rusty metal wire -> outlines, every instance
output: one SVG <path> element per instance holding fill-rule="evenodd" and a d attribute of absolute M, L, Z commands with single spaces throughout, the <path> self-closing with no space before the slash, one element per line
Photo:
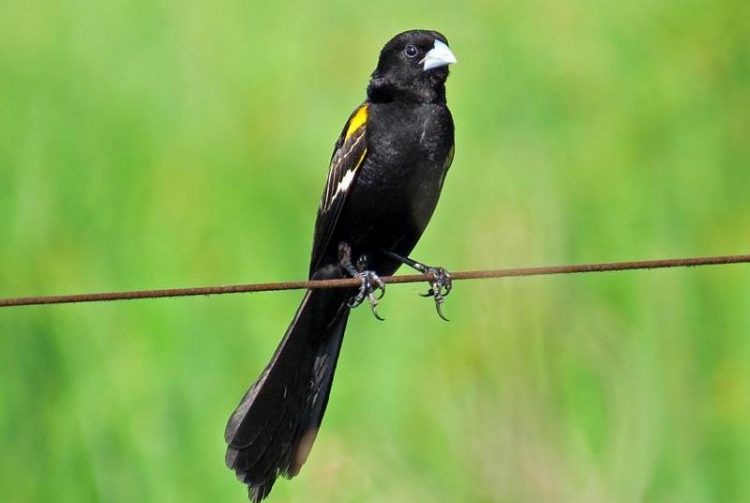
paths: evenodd
<path fill-rule="evenodd" d="M 356 287 L 360 285 L 360 280 L 356 278 L 318 280 L 198 287 L 79 294 L 0 298 L 0 308 L 5 307 L 110 301 L 174 297 L 201 296 L 304 289 Z M 668 268 L 750 263 L 750 255 L 734 255 L 687 258 L 605 263 L 594 263 L 570 265 L 451 272 L 452 280 L 462 280 L 553 275 Z M 384 277 L 380 279 L 388 284 L 422 282 L 431 279 L 431 275 L 415 274 Z"/>

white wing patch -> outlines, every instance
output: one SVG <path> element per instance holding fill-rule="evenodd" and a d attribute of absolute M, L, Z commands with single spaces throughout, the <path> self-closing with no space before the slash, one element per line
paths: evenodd
<path fill-rule="evenodd" d="M 341 181 L 339 183 L 337 187 L 336 193 L 334 194 L 333 199 L 334 199 L 342 192 L 346 191 L 349 187 L 354 178 L 355 170 L 349 169 L 345 174 Z"/>
<path fill-rule="evenodd" d="M 341 171 L 345 161 L 349 161 L 352 154 L 362 141 L 364 141 L 365 134 L 364 127 L 361 127 L 356 136 L 352 134 L 339 151 L 335 155 L 330 169 L 326 187 L 325 195 L 321 202 L 321 211 L 325 212 L 329 210 L 339 195 L 345 195 L 353 182 L 356 172 L 361 165 L 366 153 L 366 149 L 363 149 L 359 159 L 353 164 L 346 162 L 351 167 L 342 173 Z"/>

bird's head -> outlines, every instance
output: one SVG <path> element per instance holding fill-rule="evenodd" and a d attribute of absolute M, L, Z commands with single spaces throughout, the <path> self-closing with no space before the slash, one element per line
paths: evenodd
<path fill-rule="evenodd" d="M 435 31 L 421 30 L 412 30 L 395 35 L 382 49 L 377 67 L 371 77 L 368 94 L 371 101 L 392 101 L 397 100 L 426 102 L 445 101 L 445 84 L 449 71 L 449 65 L 458 62 L 448 46 L 447 38 Z"/>

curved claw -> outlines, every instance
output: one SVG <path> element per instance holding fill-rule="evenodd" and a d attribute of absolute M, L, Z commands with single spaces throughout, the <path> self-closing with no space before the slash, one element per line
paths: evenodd
<path fill-rule="evenodd" d="M 385 285 L 382 281 L 376 286 L 375 291 L 379 292 L 378 293 L 376 297 L 377 301 L 383 298 L 385 294 Z"/>
<path fill-rule="evenodd" d="M 445 300 L 444 297 L 439 290 L 434 290 L 434 294 L 436 310 L 439 317 L 445 321 L 450 321 L 445 316 L 442 311 L 442 306 Z"/>
<path fill-rule="evenodd" d="M 360 271 L 356 276 L 360 278 L 361 282 L 358 293 L 350 298 L 346 305 L 350 308 L 355 308 L 361 305 L 366 298 L 370 305 L 372 312 L 376 319 L 382 321 L 386 320 L 379 315 L 376 309 L 379 299 L 382 299 L 385 293 L 385 283 L 381 280 L 377 274 L 372 271 Z"/>
<path fill-rule="evenodd" d="M 438 316 L 442 319 L 447 322 L 450 321 L 443 313 L 442 310 L 442 303 L 436 303 L 436 309 Z"/>
<path fill-rule="evenodd" d="M 377 311 L 376 308 L 377 306 L 377 302 L 373 294 L 370 294 L 369 298 L 370 302 L 371 311 L 375 318 L 380 321 L 385 321 L 385 318 L 381 317 Z"/>
<path fill-rule="evenodd" d="M 439 317 L 445 321 L 449 321 L 442 311 L 442 305 L 445 301 L 445 297 L 452 291 L 452 279 L 450 273 L 442 267 L 428 267 L 424 272 L 433 276 L 429 283 L 429 289 L 425 294 L 418 294 L 423 297 L 433 297 L 435 302 L 437 312 Z"/>

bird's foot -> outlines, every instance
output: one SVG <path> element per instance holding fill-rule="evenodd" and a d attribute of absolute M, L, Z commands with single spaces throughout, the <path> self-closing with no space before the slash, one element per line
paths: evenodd
<path fill-rule="evenodd" d="M 424 297 L 433 297 L 435 302 L 437 312 L 440 318 L 446 321 L 450 321 L 444 315 L 442 311 L 442 306 L 446 296 L 452 291 L 452 278 L 450 273 L 442 267 L 427 266 L 408 257 L 400 255 L 394 252 L 385 250 L 384 253 L 394 259 L 426 275 L 431 277 L 428 279 L 429 289 L 425 294 L 420 294 Z"/>
<path fill-rule="evenodd" d="M 452 281 L 451 274 L 445 269 L 441 267 L 436 267 L 422 266 L 424 269 L 417 269 L 424 274 L 431 275 L 432 278 L 429 280 L 429 290 L 424 294 L 419 294 L 424 297 L 433 297 L 435 302 L 436 310 L 440 318 L 446 321 L 450 321 L 444 315 L 442 311 L 442 305 L 445 301 L 445 297 L 452 291 Z"/>
<path fill-rule="evenodd" d="M 367 256 L 364 255 L 359 257 L 356 268 L 351 261 L 351 250 L 348 244 L 342 242 L 339 247 L 339 254 L 340 262 L 343 267 L 352 277 L 360 279 L 361 283 L 358 293 L 350 298 L 348 302 L 348 307 L 353 308 L 358 307 L 366 300 L 370 303 L 371 311 L 377 320 L 384 321 L 377 311 L 378 300 L 384 296 L 385 292 L 385 284 L 375 272 L 367 269 Z"/>
<path fill-rule="evenodd" d="M 376 319 L 383 321 L 385 320 L 378 313 L 376 309 L 378 304 L 378 300 L 382 298 L 385 292 L 385 284 L 374 271 L 364 270 L 356 273 L 355 277 L 358 277 L 361 281 L 358 293 L 349 300 L 348 305 L 351 309 L 361 305 L 366 298 L 370 305 L 372 312 Z"/>

